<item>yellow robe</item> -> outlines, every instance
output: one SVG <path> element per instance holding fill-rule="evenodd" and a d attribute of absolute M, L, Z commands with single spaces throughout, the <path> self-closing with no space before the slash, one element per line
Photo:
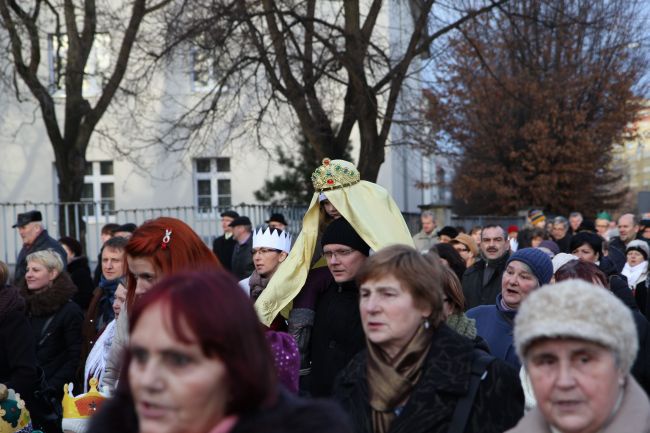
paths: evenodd
<path fill-rule="evenodd" d="M 411 235 L 399 209 L 390 195 L 382 186 L 366 181 L 360 181 L 353 185 L 322 192 L 339 212 L 352 226 L 373 251 L 377 251 L 387 246 L 395 244 L 403 244 L 414 247 Z M 269 326 L 280 311 L 286 318 L 291 308 L 291 302 L 300 291 L 305 283 L 317 241 L 320 209 L 319 192 L 315 192 L 304 218 L 302 230 L 286 260 L 281 264 L 256 302 L 255 307 L 262 323 Z"/>

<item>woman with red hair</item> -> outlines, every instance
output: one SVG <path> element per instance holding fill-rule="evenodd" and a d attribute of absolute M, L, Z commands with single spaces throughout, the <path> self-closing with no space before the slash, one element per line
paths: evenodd
<path fill-rule="evenodd" d="M 119 431 L 125 433 L 184 433 L 305 432 L 316 433 L 351 432 L 343 413 L 334 403 L 322 403 L 295 397 L 277 386 L 271 352 L 252 304 L 232 276 L 224 271 L 183 273 L 166 277 L 135 302 L 130 319 L 130 340 L 124 375 L 112 400 L 108 401 L 94 419 L 89 431 L 99 433 Z"/>
<path fill-rule="evenodd" d="M 127 303 L 116 324 L 115 334 L 106 366 L 106 370 L 102 379 L 102 385 L 113 391 L 119 376 L 121 362 L 128 338 L 128 310 L 132 308 L 136 298 L 147 292 L 152 286 L 164 276 L 171 275 L 186 270 L 212 270 L 221 268 L 221 264 L 213 253 L 196 233 L 185 223 L 179 219 L 168 217 L 160 217 L 149 221 L 136 229 L 125 248 L 128 267 L 127 276 Z"/>

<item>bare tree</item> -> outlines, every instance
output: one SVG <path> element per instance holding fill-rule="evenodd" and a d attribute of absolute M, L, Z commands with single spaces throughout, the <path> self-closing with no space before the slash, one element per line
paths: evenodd
<path fill-rule="evenodd" d="M 28 1 L 0 0 L 0 40 L 9 54 L 4 60 L 6 64 L 2 71 L 4 82 L 12 82 L 19 102 L 26 86 L 38 103 L 42 120 L 55 155 L 56 170 L 59 178 L 59 199 L 65 202 L 79 201 L 82 193 L 88 144 L 99 123 L 121 88 L 144 18 L 168 5 L 173 0 L 137 0 L 120 2 L 87 0 L 34 0 Z M 108 37 L 114 48 L 114 58 L 104 71 L 93 76 L 90 70 L 95 68 L 91 54 Z M 89 79 L 93 80 L 95 91 L 90 97 L 84 91 Z M 53 49 L 51 75 L 49 71 L 47 48 Z"/>
<path fill-rule="evenodd" d="M 216 78 L 213 89 L 181 117 L 175 119 L 158 140 L 171 148 L 175 142 L 206 138 L 204 130 L 218 123 L 239 127 L 241 131 L 255 131 L 261 144 L 270 124 L 287 132 L 299 127 L 318 157 L 341 157 L 352 134 L 358 131 L 360 140 L 359 169 L 364 179 L 375 180 L 385 156 L 385 149 L 392 125 L 409 115 L 406 103 L 419 104 L 421 93 L 416 91 L 414 100 L 401 96 L 410 80 L 415 80 L 434 45 L 464 24 L 508 0 L 477 1 L 473 7 L 458 9 L 453 1 L 448 3 L 431 0 L 415 0 L 399 2 L 368 1 L 266 0 L 184 0 L 167 11 L 168 44 L 159 57 L 174 56 L 186 43 L 213 59 L 211 66 Z M 391 10 L 396 5 L 408 5 L 408 20 L 398 24 L 392 21 Z"/>
<path fill-rule="evenodd" d="M 463 212 L 509 214 L 532 204 L 560 214 L 575 210 L 591 213 L 603 208 L 615 208 L 625 197 L 625 188 L 620 182 L 623 172 L 612 161 L 612 151 L 639 112 L 639 97 L 645 94 L 642 77 L 648 70 L 647 52 L 640 43 L 647 34 L 643 21 L 638 19 L 643 13 L 640 2 L 628 0 L 523 0 L 500 7 L 499 12 L 464 25 L 441 71 L 441 85 L 430 117 L 445 131 L 460 153 L 454 186 L 454 194 L 461 202 L 458 210 Z"/>

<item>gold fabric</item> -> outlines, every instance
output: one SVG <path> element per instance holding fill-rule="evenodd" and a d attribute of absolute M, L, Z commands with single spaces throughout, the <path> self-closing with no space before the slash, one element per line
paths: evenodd
<path fill-rule="evenodd" d="M 372 424 L 374 433 L 387 433 L 395 417 L 395 409 L 406 403 L 421 374 L 422 367 L 430 347 L 433 330 L 420 326 L 408 344 L 392 359 L 379 347 L 367 340 L 368 356 L 367 376 L 369 391 Z"/>
<path fill-rule="evenodd" d="M 367 181 L 359 181 L 353 185 L 322 192 L 339 212 L 352 226 L 373 251 L 377 251 L 384 247 L 394 244 L 403 244 L 413 247 L 414 245 L 411 235 L 398 207 L 390 195 L 383 187 Z M 304 285 L 316 246 L 318 236 L 320 208 L 319 193 L 316 192 L 303 219 L 303 227 L 286 260 L 282 262 L 255 304 L 261 322 L 268 326 L 280 312 L 287 318 L 291 307 L 291 302 Z"/>

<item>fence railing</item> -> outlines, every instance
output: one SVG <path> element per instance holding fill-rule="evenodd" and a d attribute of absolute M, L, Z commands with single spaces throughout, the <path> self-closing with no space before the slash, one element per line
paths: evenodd
<path fill-rule="evenodd" d="M 254 226 L 262 224 L 267 220 L 271 213 L 277 212 L 282 213 L 289 224 L 288 229 L 294 236 L 299 233 L 306 207 L 296 206 L 249 205 L 243 204 L 222 208 L 217 207 L 209 209 L 186 206 L 133 209 L 119 209 L 105 212 L 100 202 L 54 203 L 44 203 L 27 202 L 23 203 L 0 203 L 0 259 L 11 265 L 15 264 L 16 257 L 23 244 L 17 230 L 11 227 L 16 221 L 18 214 L 31 210 L 39 210 L 43 216 L 43 224 L 51 236 L 57 239 L 64 236 L 70 236 L 81 241 L 82 234 L 86 249 L 85 253 L 91 261 L 95 261 L 101 247 L 100 235 L 102 227 L 108 223 L 134 223 L 139 225 L 147 220 L 163 216 L 178 218 L 186 222 L 210 247 L 214 238 L 222 234 L 220 223 L 220 212 L 230 209 L 249 217 Z"/>

